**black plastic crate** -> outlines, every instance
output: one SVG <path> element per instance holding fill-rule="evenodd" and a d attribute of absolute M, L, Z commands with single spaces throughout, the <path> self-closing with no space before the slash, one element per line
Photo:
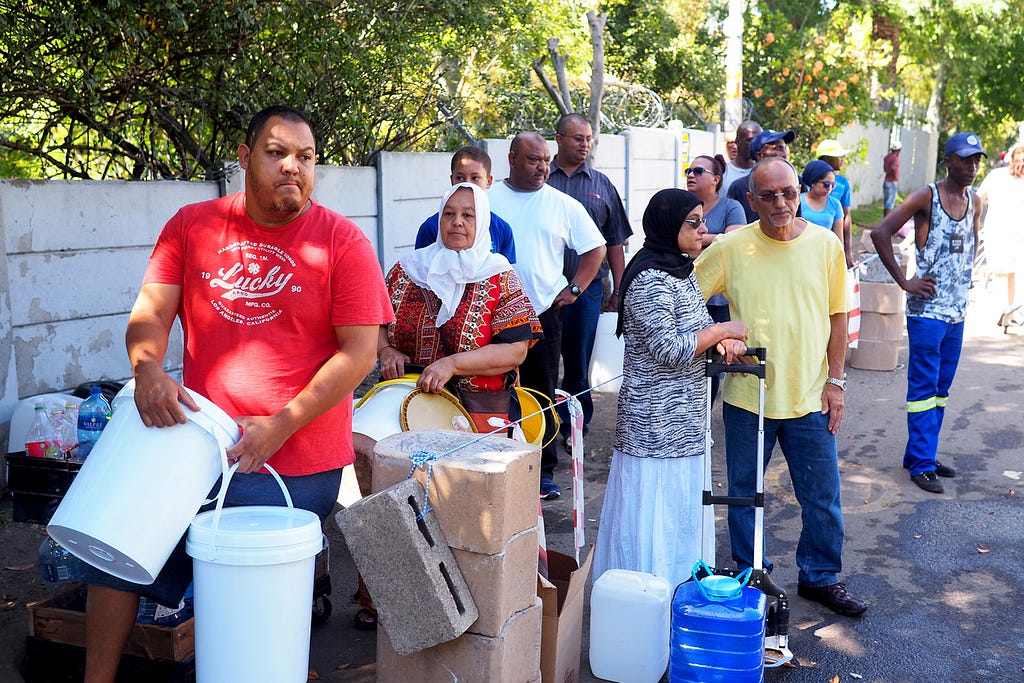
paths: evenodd
<path fill-rule="evenodd" d="M 5 455 L 8 468 L 8 487 L 12 495 L 12 512 L 14 521 L 43 524 L 48 522 L 82 466 L 79 462 L 30 457 L 23 454 L 14 453 Z"/>

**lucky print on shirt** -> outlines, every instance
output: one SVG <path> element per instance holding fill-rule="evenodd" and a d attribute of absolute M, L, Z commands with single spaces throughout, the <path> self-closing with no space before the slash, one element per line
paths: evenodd
<path fill-rule="evenodd" d="M 263 324 L 277 318 L 283 311 L 273 305 L 272 298 L 284 291 L 301 293 L 301 285 L 289 285 L 294 275 L 295 261 L 291 256 L 276 246 L 250 241 L 239 241 L 222 248 L 217 253 L 226 257 L 226 264 L 217 270 L 217 274 L 203 273 L 203 279 L 210 279 L 210 287 L 220 293 L 209 302 L 224 318 L 233 323 L 250 326 Z"/>

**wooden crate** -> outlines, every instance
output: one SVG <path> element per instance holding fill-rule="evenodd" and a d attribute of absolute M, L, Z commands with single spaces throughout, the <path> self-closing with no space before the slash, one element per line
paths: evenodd
<path fill-rule="evenodd" d="M 84 587 L 75 584 L 66 591 L 46 600 L 30 603 L 27 607 L 29 614 L 29 636 L 48 641 L 75 646 L 84 647 L 86 642 L 85 636 Z M 190 619 L 174 627 L 167 627 L 145 624 L 135 624 L 125 650 L 125 654 L 153 660 L 183 661 L 194 657 L 194 620 Z"/>

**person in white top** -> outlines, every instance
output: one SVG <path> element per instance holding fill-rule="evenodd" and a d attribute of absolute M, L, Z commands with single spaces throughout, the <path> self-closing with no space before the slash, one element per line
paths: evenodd
<path fill-rule="evenodd" d="M 1019 323 L 1014 313 L 1021 307 L 1016 304 L 1016 280 L 1015 275 L 1024 251 L 1024 234 L 1019 227 L 1021 217 L 1024 212 L 1024 139 L 1015 143 L 1005 156 L 1009 166 L 992 170 L 984 179 L 979 188 L 979 194 L 987 207 L 982 234 L 988 267 L 991 272 L 1007 279 L 1007 295 L 1006 306 L 998 321 L 998 325 L 1004 328 L 1004 334 L 1010 325 Z"/>
<path fill-rule="evenodd" d="M 598 271 L 606 252 L 605 239 L 581 203 L 547 184 L 550 156 L 546 141 L 538 133 L 526 132 L 517 134 L 511 144 L 509 155 L 509 177 L 488 191 L 492 210 L 502 216 L 512 227 L 518 260 L 514 267 L 534 308 L 538 312 L 545 338 L 533 346 L 520 367 L 521 384 L 553 398 L 557 382 L 561 342 L 562 306 L 574 301 L 590 283 Z M 561 489 L 553 482 L 553 473 L 557 464 L 557 446 L 554 439 L 554 421 L 548 418 L 542 453 L 540 495 L 545 500 L 557 498 Z M 563 274 L 563 256 L 566 249 L 574 249 L 582 258 L 572 283 Z"/>
<path fill-rule="evenodd" d="M 749 175 L 756 161 L 750 153 L 750 143 L 763 129 L 758 123 L 749 120 L 741 123 L 736 130 L 734 139 L 737 151 L 735 158 L 728 161 L 726 167 L 718 194 L 724 197 L 735 180 Z"/>

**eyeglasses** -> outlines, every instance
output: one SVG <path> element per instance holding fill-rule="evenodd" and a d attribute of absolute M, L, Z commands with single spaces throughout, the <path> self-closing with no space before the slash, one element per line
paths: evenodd
<path fill-rule="evenodd" d="M 683 224 L 695 229 L 697 229 L 701 226 L 706 224 L 706 220 L 703 216 L 699 218 L 687 219 L 683 219 Z"/>
<path fill-rule="evenodd" d="M 836 186 L 836 182 L 823 181 L 819 181 L 823 188 L 828 189 L 830 189 Z"/>
<path fill-rule="evenodd" d="M 697 177 L 700 177 L 706 174 L 717 175 L 715 172 L 710 169 L 705 168 L 701 167 L 691 166 L 684 171 L 684 175 L 687 176 L 693 175 Z"/>
<path fill-rule="evenodd" d="M 766 203 L 771 203 L 780 197 L 787 201 L 792 201 L 797 199 L 801 193 L 795 188 L 789 187 L 779 192 L 763 192 L 755 193 L 754 196 Z"/>

